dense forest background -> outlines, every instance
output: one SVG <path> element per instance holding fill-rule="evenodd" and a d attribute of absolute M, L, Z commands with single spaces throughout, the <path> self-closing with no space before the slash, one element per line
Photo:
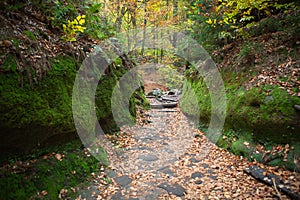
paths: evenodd
<path fill-rule="evenodd" d="M 144 30 L 149 29 L 158 36 L 161 27 L 169 27 L 190 36 L 206 49 L 216 64 L 222 76 L 225 86 L 227 102 L 227 114 L 222 137 L 217 141 L 218 145 L 232 152 L 266 164 L 284 166 L 292 170 L 299 169 L 300 143 L 300 62 L 299 58 L 300 30 L 299 1 L 237 0 L 167 0 L 163 1 L 145 0 L 115 0 L 111 1 L 101 0 L 88 1 L 70 0 L 2 0 L 0 4 L 0 106 L 1 164 L 0 199 L 49 198 L 54 200 L 65 185 L 65 176 L 61 176 L 65 169 L 76 169 L 76 174 L 69 176 L 67 187 L 72 187 L 82 181 L 82 177 L 88 177 L 90 173 L 99 170 L 99 165 L 94 158 L 86 156 L 87 150 L 82 147 L 75 130 L 72 113 L 72 91 L 77 72 L 89 54 L 97 51 L 97 47 L 102 41 L 114 38 L 116 34 L 134 29 Z M 119 129 L 113 119 L 111 107 L 111 98 L 113 87 L 121 76 L 136 66 L 147 63 L 156 63 L 167 66 L 158 70 L 168 83 L 169 89 L 182 89 L 183 93 L 180 107 L 185 114 L 194 118 L 195 111 L 189 103 L 189 96 L 195 91 L 199 104 L 201 124 L 198 128 L 206 132 L 211 116 L 211 104 L 208 89 L 198 72 L 196 67 L 179 57 L 161 49 L 148 49 L 143 47 L 126 55 L 122 55 L 110 65 L 109 69 L 99 82 L 96 94 L 96 113 L 104 132 L 117 137 Z M 140 87 L 130 99 L 130 118 L 136 122 L 136 108 L 143 109 L 149 107 L 140 80 Z M 257 154 L 247 146 L 261 146 L 266 152 Z M 49 169 L 54 170 L 55 183 L 49 177 Z M 108 165 L 104 151 L 101 166 Z M 172 39 L 173 46 L 178 45 L 175 35 Z M 63 156 L 69 159 L 54 164 Z M 181 78 L 173 74 L 174 70 L 182 74 Z M 189 51 L 191 58 L 195 52 Z M 190 49 L 187 45 L 181 49 Z M 49 188 L 45 194 L 45 187 Z"/>

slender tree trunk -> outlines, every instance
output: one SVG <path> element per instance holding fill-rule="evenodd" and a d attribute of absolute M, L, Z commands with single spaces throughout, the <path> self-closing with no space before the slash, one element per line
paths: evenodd
<path fill-rule="evenodd" d="M 158 39 L 158 26 L 156 21 L 155 19 L 154 26 L 154 41 L 157 41 Z M 156 47 L 154 49 L 154 63 L 156 64 L 158 63 L 159 55 L 158 56 L 159 52 L 158 54 L 159 49 Z"/>
<path fill-rule="evenodd" d="M 161 47 L 160 51 L 161 55 L 160 53 L 160 62 L 162 63 L 164 55 L 164 51 Z M 161 30 L 161 38 L 163 38 L 163 30 Z"/>
<path fill-rule="evenodd" d="M 136 36 L 137 32 L 137 11 L 138 7 L 137 9 L 138 0 L 136 0 L 134 3 L 133 7 L 131 7 L 131 21 L 133 28 L 133 38 L 135 42 L 133 43 L 136 44 L 137 38 Z"/>
<path fill-rule="evenodd" d="M 175 23 L 177 23 L 178 13 L 178 0 L 173 0 L 173 18 L 175 18 Z M 173 46 L 176 46 L 177 44 L 177 34 L 178 33 L 174 32 L 173 37 Z"/>
<path fill-rule="evenodd" d="M 131 11 L 132 25 L 135 30 L 137 26 L 136 20 L 136 17 L 137 13 L 136 15 L 137 9 L 137 0 L 136 0 L 134 4 L 133 9 Z"/>
<path fill-rule="evenodd" d="M 162 48 L 161 51 L 161 59 L 160 57 L 162 63 L 164 55 L 164 51 Z M 169 0 L 166 0 L 166 6 L 168 9 L 169 5 Z M 166 22 L 169 18 L 169 16 L 167 12 L 166 17 Z M 163 32 L 161 32 L 161 39 L 163 36 Z M 168 32 L 169 34 L 169 31 Z"/>
<path fill-rule="evenodd" d="M 142 42 L 141 55 L 144 56 L 145 40 L 146 32 L 147 20 L 146 16 L 147 18 L 147 0 L 145 0 L 143 1 L 144 5 L 144 13 L 145 13 L 143 25 L 143 38 Z"/>
<path fill-rule="evenodd" d="M 121 17 L 120 12 L 120 0 L 118 0 L 117 3 L 117 10 L 118 16 L 115 23 L 117 28 L 117 31 L 120 31 L 121 18 L 120 15 Z"/>
<path fill-rule="evenodd" d="M 117 31 L 121 31 L 122 25 L 122 21 L 125 14 L 127 10 L 124 4 L 123 4 L 121 9 L 121 0 L 118 0 L 117 11 L 119 13 L 115 23 L 117 28 Z"/>

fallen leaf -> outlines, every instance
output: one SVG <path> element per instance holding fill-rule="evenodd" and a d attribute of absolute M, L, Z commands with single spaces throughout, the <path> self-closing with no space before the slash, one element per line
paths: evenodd
<path fill-rule="evenodd" d="M 44 189 L 41 193 L 41 195 L 46 196 L 47 195 L 47 191 L 45 190 Z"/>
<path fill-rule="evenodd" d="M 249 146 L 249 142 L 244 141 L 246 142 L 242 143 L 246 146 Z"/>
<path fill-rule="evenodd" d="M 58 153 L 55 155 L 55 156 L 57 160 L 62 161 L 62 155 Z"/>

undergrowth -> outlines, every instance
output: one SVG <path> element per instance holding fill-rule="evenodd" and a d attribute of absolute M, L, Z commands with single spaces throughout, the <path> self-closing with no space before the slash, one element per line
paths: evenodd
<path fill-rule="evenodd" d="M 224 130 L 217 143 L 218 146 L 231 152 L 236 155 L 244 157 L 251 161 L 259 162 L 273 166 L 277 166 L 284 167 L 289 170 L 294 171 L 300 171 L 299 165 L 295 159 L 300 159 L 300 148 L 299 142 L 292 142 L 288 144 L 280 144 L 269 141 L 255 140 L 253 136 L 253 133 L 240 130 L 236 131 L 232 129 Z M 274 149 L 284 147 L 281 151 L 274 151 Z M 263 148 L 263 150 L 259 151 L 257 150 Z M 286 150 L 286 155 L 284 154 Z"/>
<path fill-rule="evenodd" d="M 271 141 L 261 140 L 256 140 L 253 136 L 255 135 L 251 132 L 246 131 L 242 130 L 223 129 L 222 133 L 218 139 L 216 145 L 236 155 L 241 157 L 246 158 L 250 161 L 255 162 L 259 162 L 268 165 L 273 166 L 277 166 L 285 168 L 291 171 L 295 171 L 300 172 L 300 166 L 298 162 L 300 158 L 300 142 L 294 142 L 278 144 Z M 202 132 L 206 134 L 208 129 L 208 125 L 201 122 L 198 127 Z"/>
<path fill-rule="evenodd" d="M 88 153 L 85 149 L 81 148 L 81 143 L 77 140 L 67 144 L 53 147 L 36 152 L 34 154 L 23 157 L 11 159 L 10 162 L 0 168 L 0 199 L 49 199 L 58 199 L 58 195 L 62 189 L 67 189 L 72 196 L 72 190 L 75 191 L 77 187 L 88 181 L 93 179 L 90 173 L 97 173 L 102 165 L 106 165 L 109 163 L 101 163 Z"/>

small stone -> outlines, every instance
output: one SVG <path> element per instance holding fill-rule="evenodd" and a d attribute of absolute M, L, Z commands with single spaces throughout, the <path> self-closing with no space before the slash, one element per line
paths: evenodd
<path fill-rule="evenodd" d="M 152 154 L 148 154 L 146 155 L 139 155 L 138 158 L 146 161 L 154 161 L 158 160 L 158 157 L 156 155 Z"/>
<path fill-rule="evenodd" d="M 117 175 L 115 171 L 111 170 L 107 171 L 106 173 L 109 178 L 113 178 L 117 176 L 115 175 Z"/>
<path fill-rule="evenodd" d="M 130 179 L 128 175 L 122 175 L 124 176 L 116 177 L 115 180 L 121 187 L 123 187 L 131 183 L 132 181 L 131 177 Z"/>
<path fill-rule="evenodd" d="M 199 134 L 195 134 L 194 137 L 195 138 L 200 138 L 200 140 L 203 136 Z"/>
<path fill-rule="evenodd" d="M 165 167 L 158 170 L 165 174 L 172 176 L 174 175 L 174 172 L 169 169 L 171 168 L 167 167 Z"/>
<path fill-rule="evenodd" d="M 194 172 L 191 176 L 192 179 L 201 178 L 205 176 L 200 172 Z"/>
<path fill-rule="evenodd" d="M 142 142 L 148 143 L 147 142 L 155 140 L 153 139 L 155 138 L 148 137 L 139 138 L 141 139 L 141 143 Z"/>
<path fill-rule="evenodd" d="M 195 163 L 199 163 L 200 161 L 193 157 L 189 159 L 190 162 Z"/>
<path fill-rule="evenodd" d="M 213 180 L 217 180 L 217 176 L 210 175 L 209 178 L 211 178 Z"/>
<path fill-rule="evenodd" d="M 118 192 L 111 197 L 112 200 L 124 200 L 125 199 L 122 195 L 120 191 Z"/>
<path fill-rule="evenodd" d="M 166 148 L 165 149 L 164 147 L 163 152 L 167 152 L 169 154 L 173 154 L 174 152 L 174 150 Z"/>
<path fill-rule="evenodd" d="M 204 168 L 209 168 L 209 164 L 208 166 L 205 162 L 204 164 L 200 165 Z"/>
<path fill-rule="evenodd" d="M 196 167 L 196 165 L 192 163 L 188 165 L 189 168 L 193 168 L 195 165 Z"/>
<path fill-rule="evenodd" d="M 172 185 L 171 185 L 168 183 L 163 183 L 159 185 L 158 186 L 158 187 L 163 189 L 167 191 L 167 192 L 180 197 L 184 196 L 185 192 L 185 190 L 182 186 L 177 183 L 176 183 Z"/>

